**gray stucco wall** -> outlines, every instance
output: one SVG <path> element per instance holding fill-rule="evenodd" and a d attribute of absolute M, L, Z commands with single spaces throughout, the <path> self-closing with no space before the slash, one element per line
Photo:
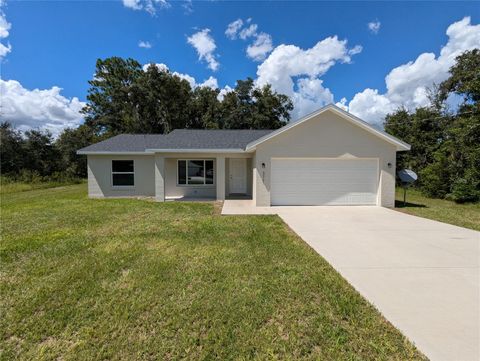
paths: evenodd
<path fill-rule="evenodd" d="M 258 146 L 256 151 L 254 165 L 254 199 L 257 206 L 270 206 L 270 184 L 271 158 L 280 157 L 289 157 L 348 158 L 379 158 L 378 188 L 378 205 L 389 207 L 394 207 L 395 185 L 395 169 L 396 147 L 363 129 L 353 124 L 336 114 L 329 112 L 325 112 L 316 117 L 296 126 Z M 260 166 L 265 162 L 265 170 Z M 391 162 L 391 169 L 386 165 Z"/>
<path fill-rule="evenodd" d="M 154 155 L 123 155 L 119 156 L 105 155 L 88 155 L 88 193 L 90 197 L 124 197 L 147 196 L 155 196 Z M 112 177 L 111 170 L 112 160 L 134 160 L 134 187 L 114 187 L 112 184 Z"/>

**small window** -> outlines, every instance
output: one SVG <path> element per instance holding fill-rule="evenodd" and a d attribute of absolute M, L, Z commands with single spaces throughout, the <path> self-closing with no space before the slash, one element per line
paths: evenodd
<path fill-rule="evenodd" d="M 177 166 L 178 172 L 178 185 L 214 185 L 214 171 L 213 160 L 178 160 Z"/>
<path fill-rule="evenodd" d="M 134 160 L 112 160 L 112 186 L 134 186 Z"/>

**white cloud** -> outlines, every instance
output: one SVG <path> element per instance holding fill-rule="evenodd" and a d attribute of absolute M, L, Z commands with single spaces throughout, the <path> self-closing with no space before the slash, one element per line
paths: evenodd
<path fill-rule="evenodd" d="M 165 0 L 122 0 L 125 7 L 135 10 L 144 10 L 148 12 L 149 14 L 154 15 L 156 14 L 157 9 L 170 7 L 169 1 Z"/>
<path fill-rule="evenodd" d="M 124 6 L 135 10 L 139 10 L 142 9 L 142 5 L 140 0 L 123 0 L 123 4 Z"/>
<path fill-rule="evenodd" d="M 11 28 L 11 23 L 8 22 L 5 15 L 1 9 L 0 10 L 0 39 L 4 39 L 8 37 L 9 35 L 9 31 Z M 10 52 L 12 48 L 10 44 L 5 45 L 5 44 L 0 43 L 0 60 L 4 57 Z"/>
<path fill-rule="evenodd" d="M 31 129 L 43 129 L 51 131 L 55 137 L 64 129 L 68 127 L 76 127 L 83 121 L 83 117 L 79 112 L 85 104 L 75 97 L 70 99 L 60 94 L 62 89 L 56 86 L 49 89 L 40 90 L 40 89 L 29 90 L 23 87 L 18 81 L 12 80 L 0 80 L 1 110 L 3 120 L 11 122 L 14 126 L 23 131 Z"/>
<path fill-rule="evenodd" d="M 349 50 L 346 40 L 339 40 L 336 35 L 320 41 L 311 48 L 305 50 L 293 45 L 279 45 L 273 51 L 257 68 L 257 85 L 261 86 L 268 83 L 278 92 L 290 96 L 294 104 L 294 110 L 291 117 L 295 119 L 315 110 L 324 105 L 333 102 L 333 95 L 329 89 L 323 86 L 323 81 L 319 78 L 338 62 L 349 63 L 353 55 L 361 51 L 360 45 Z"/>
<path fill-rule="evenodd" d="M 381 26 L 381 22 L 377 20 L 375 21 L 369 22 L 367 25 L 369 30 L 374 34 L 378 34 L 379 31 Z"/>
<path fill-rule="evenodd" d="M 422 53 L 414 60 L 392 69 L 385 79 L 387 92 L 382 94 L 376 89 L 367 89 L 355 95 L 349 104 L 349 111 L 363 119 L 372 123 L 381 124 L 386 114 L 401 106 L 411 110 L 417 107 L 428 105 L 427 89 L 435 83 L 439 83 L 448 78 L 448 70 L 454 63 L 456 57 L 465 51 L 480 47 L 480 25 L 472 25 L 470 17 L 465 18 L 450 25 L 447 29 L 448 42 L 442 48 L 438 57 L 433 53 Z"/>
<path fill-rule="evenodd" d="M 216 48 L 215 42 L 213 38 L 210 34 L 210 29 L 206 28 L 188 37 L 187 42 L 193 46 L 196 50 L 199 57 L 199 60 L 203 60 L 207 62 L 208 66 L 212 71 L 216 71 L 218 69 L 219 65 L 218 61 L 216 60 L 214 52 Z"/>
<path fill-rule="evenodd" d="M 140 41 L 138 44 L 138 45 L 140 48 L 144 48 L 148 49 L 152 48 L 152 46 L 150 42 L 146 41 Z"/>
<path fill-rule="evenodd" d="M 220 89 L 220 91 L 217 97 L 218 100 L 221 101 L 222 101 L 225 95 L 230 92 L 234 89 L 227 85 L 224 88 Z"/>
<path fill-rule="evenodd" d="M 225 33 L 227 37 L 233 40 L 238 37 L 243 40 L 253 37 L 255 40 L 247 47 L 246 52 L 247 56 L 253 60 L 258 61 L 264 60 L 267 54 L 271 52 L 273 48 L 272 41 L 272 37 L 268 34 L 264 32 L 258 33 L 258 24 L 250 24 L 253 19 L 249 18 L 244 22 L 242 19 L 238 19 L 229 24 Z M 242 29 L 243 24 L 249 24 Z"/>
<path fill-rule="evenodd" d="M 261 33 L 257 35 L 256 40 L 252 44 L 247 47 L 247 56 L 252 59 L 258 61 L 265 59 L 266 55 L 272 51 L 273 47 L 272 43 L 272 39 L 270 35 L 265 33 Z"/>
<path fill-rule="evenodd" d="M 5 38 L 9 36 L 9 31 L 11 28 L 11 24 L 7 22 L 4 12 L 0 13 L 0 38 Z"/>
<path fill-rule="evenodd" d="M 257 34 L 258 25 L 256 24 L 251 24 L 249 27 L 245 28 L 240 31 L 239 36 L 242 40 L 246 40 L 249 37 L 251 37 Z"/>
<path fill-rule="evenodd" d="M 213 89 L 218 89 L 218 83 L 217 79 L 211 76 L 202 83 L 197 83 L 196 79 L 192 76 L 188 74 L 180 73 L 175 71 L 171 73 L 187 81 L 190 85 L 192 89 L 199 87 L 209 87 Z M 170 71 L 168 66 L 163 63 L 157 63 L 153 65 L 155 65 L 159 71 Z M 151 64 L 142 65 L 145 72 Z"/>
<path fill-rule="evenodd" d="M 348 111 L 347 99 L 344 96 L 339 102 L 335 103 L 335 105 L 346 111 Z"/>
<path fill-rule="evenodd" d="M 236 39 L 238 31 L 243 25 L 243 20 L 241 19 L 237 19 L 229 24 L 226 29 L 225 34 L 228 38 L 232 39 Z"/>
<path fill-rule="evenodd" d="M 202 83 L 197 86 L 202 87 L 208 87 L 212 89 L 217 89 L 218 87 L 218 83 L 217 79 L 211 76 Z"/>

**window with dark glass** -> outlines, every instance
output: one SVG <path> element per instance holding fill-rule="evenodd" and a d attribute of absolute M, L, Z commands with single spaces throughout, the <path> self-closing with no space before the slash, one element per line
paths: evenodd
<path fill-rule="evenodd" d="M 134 164 L 133 160 L 112 160 L 112 186 L 134 186 Z"/>
<path fill-rule="evenodd" d="M 178 168 L 178 185 L 214 185 L 214 173 L 213 160 L 178 160 L 177 166 Z"/>

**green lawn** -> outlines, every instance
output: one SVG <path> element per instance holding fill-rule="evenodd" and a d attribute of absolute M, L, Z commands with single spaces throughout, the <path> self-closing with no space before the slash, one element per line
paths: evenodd
<path fill-rule="evenodd" d="M 29 183 L 25 182 L 13 182 L 2 177 L 0 177 L 0 194 L 14 193 L 33 190 L 38 189 L 45 189 L 63 186 L 68 185 L 72 185 L 73 181 L 60 181 L 38 182 Z M 79 179 L 74 182 L 76 183 L 81 183 L 85 181 Z"/>
<path fill-rule="evenodd" d="M 397 210 L 414 215 L 443 222 L 480 231 L 480 203 L 470 204 L 458 204 L 452 201 L 428 198 L 422 195 L 419 191 L 412 189 L 407 189 L 407 203 L 405 207 L 403 204 L 403 189 L 397 189 L 396 198 L 396 204 Z"/>
<path fill-rule="evenodd" d="M 285 359 L 362 360 L 409 360 L 424 359 L 413 346 L 320 257 L 295 235 L 275 216 L 220 216 L 212 203 L 156 203 L 144 199 L 90 200 L 86 198 L 86 184 L 67 187 L 2 194 L 1 290 L 0 309 L 0 359 L 92 359 L 210 360 Z"/>

